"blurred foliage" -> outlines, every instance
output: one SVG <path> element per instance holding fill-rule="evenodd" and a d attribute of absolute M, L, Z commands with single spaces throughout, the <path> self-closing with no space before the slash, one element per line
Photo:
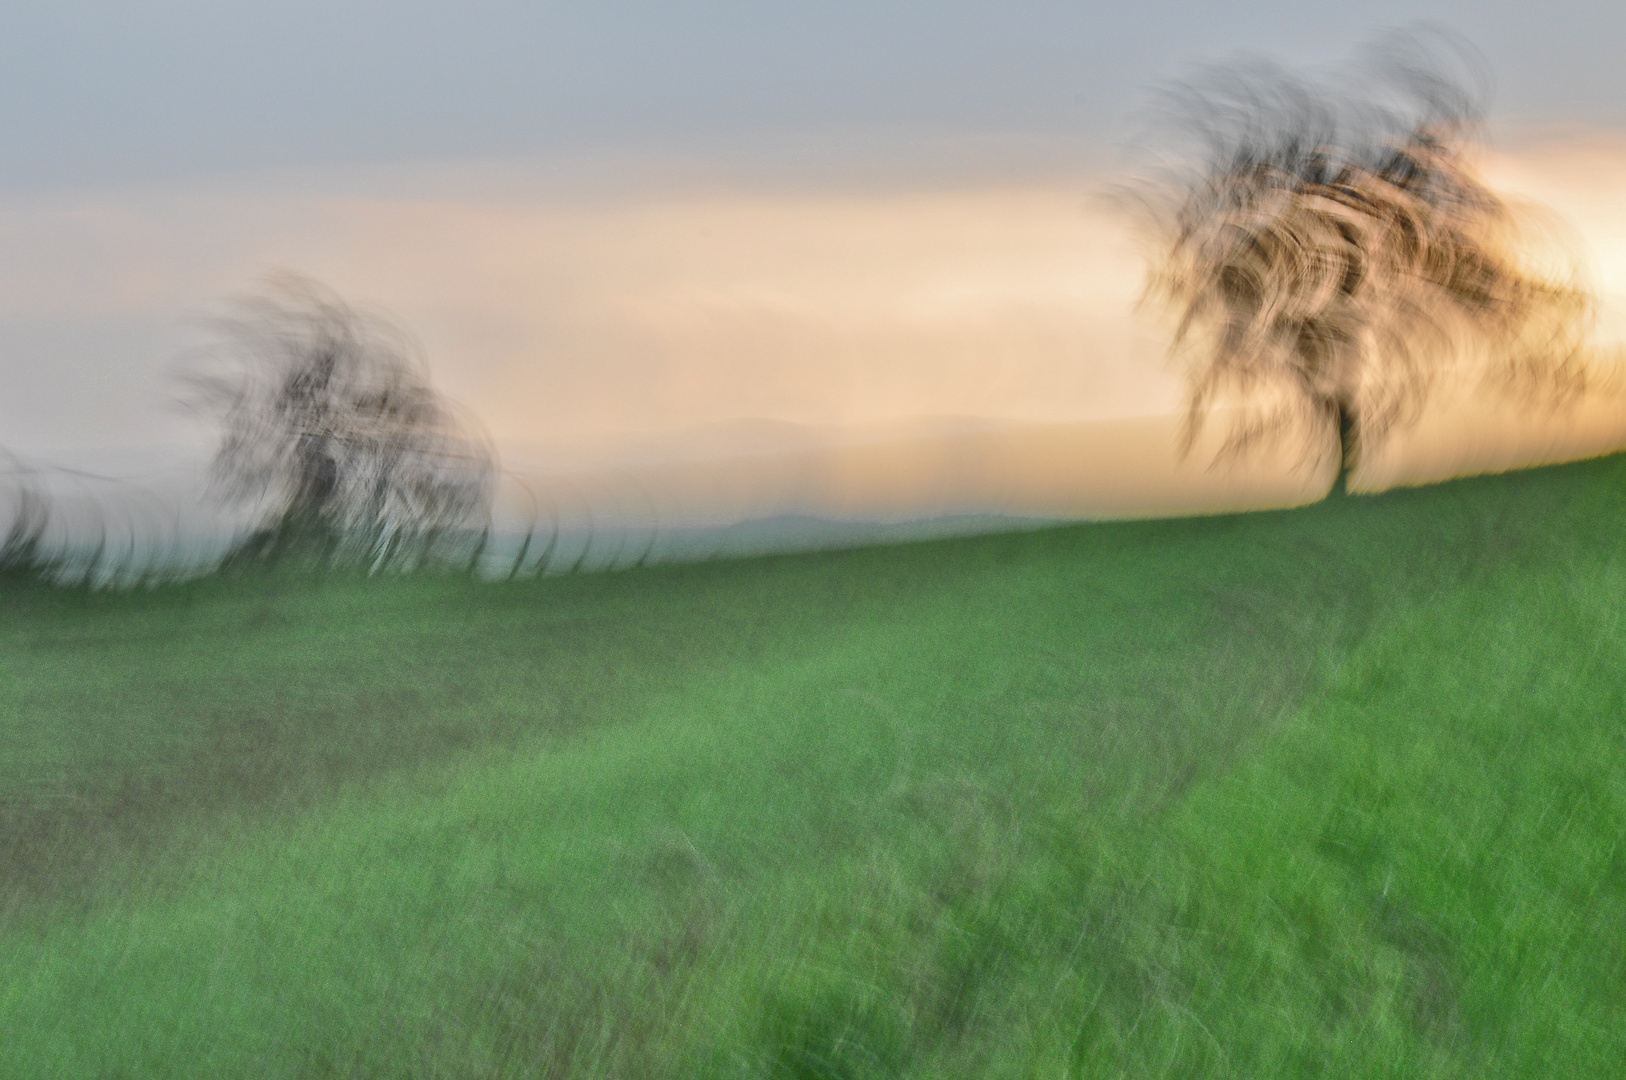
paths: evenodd
<path fill-rule="evenodd" d="M 31 487 L 24 485 L 16 489 L 10 520 L 0 541 L 0 579 L 15 580 L 41 577 L 52 569 L 54 561 L 43 543 L 49 520 L 49 503 Z"/>
<path fill-rule="evenodd" d="M 1558 403 L 1578 396 L 1589 384 L 1588 335 L 1595 305 L 1573 254 L 1542 228 L 1535 212 L 1516 209 L 1485 186 L 1470 163 L 1485 93 L 1452 69 L 1451 57 L 1423 35 L 1404 35 L 1384 41 L 1343 81 L 1323 85 L 1261 60 L 1213 68 L 1166 96 L 1176 127 L 1195 136 L 1197 160 L 1144 191 L 1157 244 L 1148 295 L 1175 315 L 1174 355 L 1188 379 L 1186 444 L 1189 449 L 1210 409 L 1221 402 L 1240 411 L 1221 454 L 1239 453 L 1292 431 L 1323 447 L 1330 431 L 1344 471 L 1391 427 L 1413 421 L 1440 381 L 1487 375 L 1505 389 Z"/>
<path fill-rule="evenodd" d="M 407 568 L 429 560 L 474 557 L 488 526 L 495 460 L 489 447 L 460 424 L 448 404 L 430 387 L 418 346 L 392 323 L 354 309 L 327 290 L 302 278 L 277 278 L 264 295 L 240 301 L 238 314 L 216 324 L 223 338 L 191 376 L 197 403 L 219 418 L 224 434 L 214 462 L 214 482 L 229 502 L 254 509 L 260 524 L 234 555 L 237 562 L 296 560 L 306 564 Z"/>

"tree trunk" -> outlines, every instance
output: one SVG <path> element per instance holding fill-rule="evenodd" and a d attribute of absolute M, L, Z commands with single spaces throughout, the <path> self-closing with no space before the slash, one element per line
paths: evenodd
<path fill-rule="evenodd" d="M 1339 445 L 1338 471 L 1329 497 L 1340 498 L 1349 495 L 1348 485 L 1350 474 L 1357 461 L 1358 445 L 1358 429 L 1354 410 L 1340 401 L 1334 405 L 1335 418 L 1338 426 Z"/>

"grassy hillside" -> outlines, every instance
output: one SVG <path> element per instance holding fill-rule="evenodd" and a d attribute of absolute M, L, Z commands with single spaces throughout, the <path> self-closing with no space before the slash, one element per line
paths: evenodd
<path fill-rule="evenodd" d="M 24 1077 L 891 1077 L 1593 1077 L 1626 1074 L 1626 631 L 1626 457 L 1266 514 L 1091 526 L 893 547 L 500 584 L 437 579 L 223 582 L 114 594 L 8 586 L 0 602 L 0 1075 Z"/>

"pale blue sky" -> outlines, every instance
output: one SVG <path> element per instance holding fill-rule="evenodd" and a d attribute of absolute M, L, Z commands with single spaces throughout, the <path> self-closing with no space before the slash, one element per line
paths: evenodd
<path fill-rule="evenodd" d="M 35 189 L 292 165 L 534 155 L 630 147 L 742 157 L 779 155 L 801 135 L 817 139 L 821 154 L 908 158 L 913 137 L 1024 133 L 1113 147 L 1148 86 L 1247 48 L 1298 62 L 1334 59 L 1380 29 L 1427 19 L 1463 36 L 1483 52 L 1496 76 L 1497 112 L 1626 127 L 1626 5 L 1614 0 L 1527 2 L 1276 0 L 1243 5 L 1184 0 L 1134 2 L 821 2 L 447 3 L 284 0 L 277 2 L 14 2 L 0 10 L 0 188 Z"/>

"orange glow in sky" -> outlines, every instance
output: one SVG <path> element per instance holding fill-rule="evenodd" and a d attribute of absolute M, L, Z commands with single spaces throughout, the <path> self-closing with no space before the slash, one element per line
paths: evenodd
<path fill-rule="evenodd" d="M 337 174 L 224 179 L 198 185 L 61 193 L 0 201 L 0 332 L 23 327 L 48 346 L 96 328 L 142 327 L 126 356 L 108 357 L 81 345 L 81 368 L 10 355 L 0 418 L 24 446 L 125 445 L 183 431 L 189 421 L 161 408 L 175 394 L 176 357 L 202 339 L 197 320 L 277 267 L 308 274 L 357 303 L 381 308 L 422 338 L 437 384 L 479 418 L 499 444 L 546 471 L 592 470 L 608 446 L 655 439 L 666 457 L 783 448 L 784 438 L 754 436 L 773 424 L 907 441 L 927 421 L 1063 426 L 1111 418 L 1172 416 L 1180 408 L 1181 386 L 1163 364 L 1167 330 L 1135 309 L 1146 273 L 1141 250 L 1110 194 L 1112 179 L 880 189 L 658 184 L 605 196 L 552 192 L 516 165 L 393 173 L 388 187 Z M 1526 141 L 1484 162 L 1498 188 L 1549 208 L 1584 249 L 1604 304 L 1600 342 L 1620 343 L 1626 282 L 1626 141 L 1615 135 L 1575 132 Z M 1510 436 L 1523 417 L 1451 404 L 1370 462 L 1369 482 L 1383 484 L 1537 458 L 1587 452 L 1624 439 L 1618 406 L 1607 404 Z"/>

